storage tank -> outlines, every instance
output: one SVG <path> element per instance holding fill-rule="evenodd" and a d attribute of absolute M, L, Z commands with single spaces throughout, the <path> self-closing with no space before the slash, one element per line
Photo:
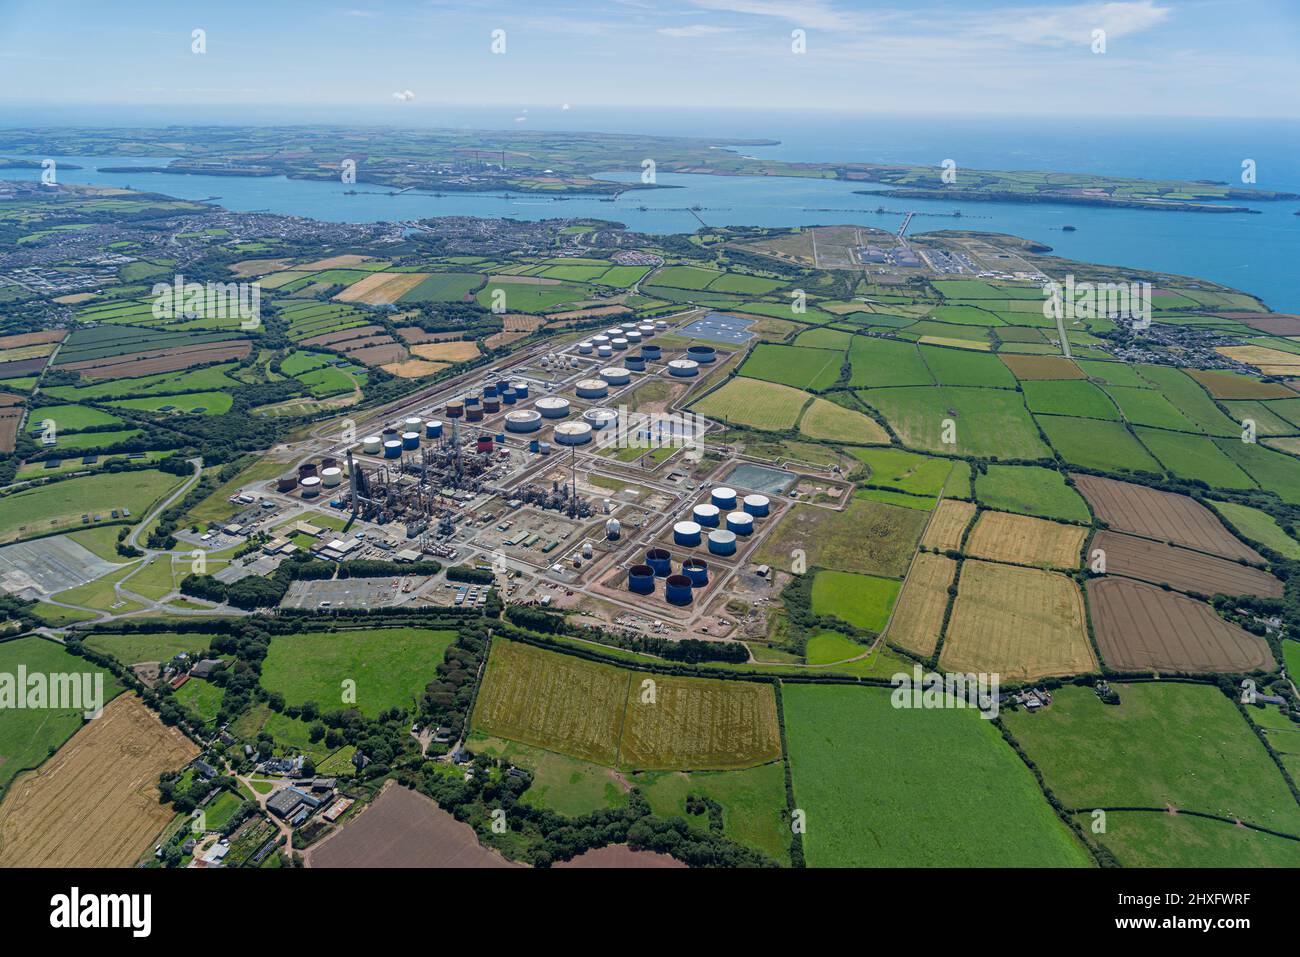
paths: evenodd
<path fill-rule="evenodd" d="M 570 400 L 557 396 L 546 396 L 537 400 L 535 408 L 544 418 L 553 419 L 563 418 L 569 414 L 571 406 Z"/>
<path fill-rule="evenodd" d="M 701 524 L 688 520 L 675 523 L 674 528 L 674 539 L 675 543 L 682 546 L 693 547 L 698 546 L 701 542 Z"/>
<path fill-rule="evenodd" d="M 618 519 L 612 518 L 605 523 L 605 530 L 606 538 L 611 541 L 617 541 L 621 536 L 621 524 Z"/>
<path fill-rule="evenodd" d="M 697 558 L 689 558 L 683 564 L 681 572 L 690 579 L 693 587 L 698 588 L 706 586 L 708 581 L 708 566 L 704 560 Z"/>
<path fill-rule="evenodd" d="M 577 446 L 585 444 L 591 441 L 593 430 L 591 425 L 584 421 L 571 421 L 558 424 L 553 431 L 555 443 L 566 446 Z"/>
<path fill-rule="evenodd" d="M 538 450 L 539 454 L 545 456 L 551 454 L 551 444 L 547 441 L 540 441 Z"/>
<path fill-rule="evenodd" d="M 364 438 L 362 443 L 364 453 L 373 455 L 380 454 L 382 447 L 382 440 L 380 436 L 376 435 L 372 435 Z"/>
<path fill-rule="evenodd" d="M 581 553 L 583 559 L 590 560 L 593 556 L 593 548 L 592 543 L 588 541 L 583 543 Z"/>
<path fill-rule="evenodd" d="M 719 526 L 720 522 L 720 509 L 715 505 L 708 503 L 702 503 L 695 506 L 693 510 L 693 517 L 696 522 L 703 527 L 715 528 Z"/>
<path fill-rule="evenodd" d="M 383 454 L 385 458 L 395 459 L 400 458 L 402 451 L 402 443 L 400 440 L 392 439 L 384 442 Z"/>
<path fill-rule="evenodd" d="M 425 422 L 425 432 L 426 438 L 441 438 L 443 431 L 443 423 L 439 420 L 429 420 Z"/>
<path fill-rule="evenodd" d="M 770 501 L 767 496 L 759 494 L 750 494 L 743 497 L 743 510 L 753 516 L 758 517 L 763 517 L 768 515 L 770 510 Z"/>
<path fill-rule="evenodd" d="M 660 360 L 662 356 L 662 350 L 659 345 L 649 344 L 642 345 L 641 353 L 647 360 L 656 361 Z"/>
<path fill-rule="evenodd" d="M 498 396 L 498 385 L 494 382 L 492 383 L 485 384 L 483 392 L 483 396 L 486 398 L 494 398 Z"/>
<path fill-rule="evenodd" d="M 576 383 L 576 395 L 581 398 L 588 399 L 596 399 L 608 396 L 609 384 L 606 380 L 598 378 L 582 379 Z"/>
<path fill-rule="evenodd" d="M 610 346 L 610 337 L 607 335 L 601 334 L 592 337 L 590 341 L 598 349 L 602 346 Z"/>
<path fill-rule="evenodd" d="M 342 470 L 337 467 L 324 468 L 321 474 L 322 485 L 327 488 L 331 488 L 339 486 L 342 480 Z"/>
<path fill-rule="evenodd" d="M 746 512 L 742 511 L 731 511 L 726 517 L 726 525 L 727 529 L 739 535 L 748 535 L 752 533 L 753 529 L 753 516 Z"/>
<path fill-rule="evenodd" d="M 698 375 L 698 362 L 690 359 L 678 359 L 669 361 L 668 366 L 670 374 L 677 377 L 693 377 Z"/>
<path fill-rule="evenodd" d="M 625 337 L 620 336 L 611 338 L 610 345 L 615 351 L 624 351 L 628 349 L 629 345 L 629 340 Z"/>
<path fill-rule="evenodd" d="M 417 416 L 412 416 L 405 419 L 402 427 L 404 432 L 418 432 L 422 431 L 423 425 L 423 420 Z"/>
<path fill-rule="evenodd" d="M 636 564 L 629 569 L 628 580 L 628 587 L 631 592 L 639 594 L 649 594 L 653 592 L 655 587 L 655 571 L 647 564 Z"/>
<path fill-rule="evenodd" d="M 646 368 L 646 361 L 644 357 L 640 355 L 629 355 L 624 358 L 624 366 L 631 371 L 638 372 L 644 372 Z"/>
<path fill-rule="evenodd" d="M 668 323 L 664 320 L 656 320 L 654 323 L 656 331 L 661 331 L 668 328 Z"/>
<path fill-rule="evenodd" d="M 668 576 L 665 582 L 665 599 L 670 603 L 676 605 L 689 605 L 693 599 L 693 588 L 691 578 L 684 574 L 675 574 Z"/>
<path fill-rule="evenodd" d="M 317 474 L 317 465 L 310 463 L 304 463 L 298 467 L 297 472 L 300 480 L 309 476 L 313 476 Z"/>
<path fill-rule="evenodd" d="M 522 380 L 511 381 L 511 386 L 515 391 L 517 398 L 522 399 L 527 398 L 529 393 L 529 387 L 527 382 Z"/>
<path fill-rule="evenodd" d="M 503 404 L 508 406 L 513 405 L 517 402 L 517 394 L 515 390 L 509 386 L 501 390 L 500 398 Z"/>
<path fill-rule="evenodd" d="M 472 405 L 467 404 L 465 417 L 467 422 L 478 422 L 482 421 L 484 415 L 484 411 L 481 405 L 476 404 Z"/>
<path fill-rule="evenodd" d="M 702 364 L 707 363 L 712 363 L 716 358 L 716 347 L 704 345 L 696 344 L 688 347 L 686 357 Z"/>
<path fill-rule="evenodd" d="M 637 330 L 643 337 L 647 337 L 651 336 L 656 332 L 653 323 L 643 323 L 637 326 Z"/>
<path fill-rule="evenodd" d="M 403 432 L 401 441 L 403 449 L 408 451 L 419 449 L 420 438 L 419 433 L 414 431 Z"/>
<path fill-rule="evenodd" d="M 640 332 L 635 330 L 630 330 L 625 333 L 624 337 L 630 346 L 639 346 L 642 340 L 642 336 Z"/>
<path fill-rule="evenodd" d="M 625 368 L 617 366 L 602 368 L 600 376 L 612 386 L 620 386 L 627 385 L 630 381 L 630 372 Z"/>
<path fill-rule="evenodd" d="M 480 454 L 491 454 L 494 448 L 493 438 L 488 435 L 482 435 L 476 441 L 476 452 Z"/>
<path fill-rule="evenodd" d="M 652 548 L 647 551 L 645 563 L 660 577 L 667 577 L 671 572 L 671 556 L 667 550 L 660 548 Z"/>
<path fill-rule="evenodd" d="M 737 494 L 735 490 L 729 487 L 723 486 L 717 486 L 712 490 L 711 497 L 712 504 L 716 506 L 719 510 L 728 511 L 735 510 L 737 503 Z"/>
<path fill-rule="evenodd" d="M 461 418 L 465 413 L 465 405 L 463 400 L 448 400 L 445 409 L 445 413 L 448 418 Z"/>
<path fill-rule="evenodd" d="M 614 327 L 606 330 L 605 335 L 612 340 L 615 338 L 624 336 L 624 330 L 620 327 Z"/>
<path fill-rule="evenodd" d="M 303 498 L 313 498 L 319 495 L 321 483 L 321 479 L 316 476 L 308 476 L 301 480 L 301 493 Z"/>
<path fill-rule="evenodd" d="M 578 343 L 578 350 L 581 355 L 591 355 L 594 351 L 594 343 L 590 341 L 583 341 Z"/>
<path fill-rule="evenodd" d="M 708 534 L 708 549 L 710 553 L 721 555 L 733 555 L 736 550 L 736 536 L 734 532 L 723 529 L 717 529 Z"/>
<path fill-rule="evenodd" d="M 278 492 L 289 492 L 296 488 L 298 483 L 298 476 L 292 473 L 283 476 L 278 479 L 276 487 Z"/>
<path fill-rule="evenodd" d="M 601 430 L 616 423 L 618 418 L 617 410 L 607 407 L 596 407 L 584 411 L 582 416 L 584 421 L 591 425 L 593 429 Z"/>
<path fill-rule="evenodd" d="M 500 401 L 499 397 L 489 397 L 485 396 L 483 400 L 483 408 L 485 413 L 490 414 L 494 414 L 500 411 Z"/>
<path fill-rule="evenodd" d="M 326 456 L 321 459 L 320 465 L 322 469 L 334 467 L 338 467 L 340 463 L 337 458 L 330 456 Z"/>
<path fill-rule="evenodd" d="M 508 432 L 519 433 L 533 432 L 539 429 L 541 425 L 541 414 L 534 410 L 515 410 L 505 414 L 505 428 Z"/>
<path fill-rule="evenodd" d="M 613 348 L 609 344 L 597 345 L 597 356 L 602 359 L 613 357 Z"/>

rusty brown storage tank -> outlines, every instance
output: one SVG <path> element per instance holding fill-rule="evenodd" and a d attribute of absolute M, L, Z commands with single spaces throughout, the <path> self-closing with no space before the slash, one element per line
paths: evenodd
<path fill-rule="evenodd" d="M 297 486 L 299 477 L 295 474 L 287 474 L 278 479 L 276 487 L 278 492 L 288 492 L 294 490 Z"/>

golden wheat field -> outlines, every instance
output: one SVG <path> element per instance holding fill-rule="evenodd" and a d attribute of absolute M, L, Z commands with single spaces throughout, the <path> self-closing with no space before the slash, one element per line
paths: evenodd
<path fill-rule="evenodd" d="M 893 644 L 927 657 L 933 653 L 938 642 L 948 601 L 948 589 L 955 573 L 956 561 L 945 556 L 921 551 L 916 555 L 886 634 L 886 639 Z"/>

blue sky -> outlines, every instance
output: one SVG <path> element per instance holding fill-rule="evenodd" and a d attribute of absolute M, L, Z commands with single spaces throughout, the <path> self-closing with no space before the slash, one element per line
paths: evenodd
<path fill-rule="evenodd" d="M 192 115 L 196 121 L 249 114 L 260 118 L 421 123 L 445 104 L 492 104 L 526 123 L 529 111 L 565 111 L 578 127 L 583 110 L 610 106 L 899 112 L 1297 117 L 1300 105 L 1300 3 L 1295 0 L 1136 0 L 1072 3 L 1013 0 L 895 0 L 889 4 L 844 0 L 542 0 L 502 3 L 491 0 L 341 0 L 230 0 L 207 2 L 0 0 L 0 104 L 25 122 L 68 111 L 131 107 L 136 117 Z M 207 53 L 190 52 L 194 29 L 206 30 Z M 793 30 L 805 30 L 807 53 L 791 52 Z M 492 31 L 505 30 L 505 54 L 491 53 Z M 1091 52 L 1095 29 L 1106 31 L 1106 53 Z"/>

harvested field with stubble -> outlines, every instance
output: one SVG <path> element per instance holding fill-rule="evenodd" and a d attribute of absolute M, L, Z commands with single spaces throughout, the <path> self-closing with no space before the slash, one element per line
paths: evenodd
<path fill-rule="evenodd" d="M 1188 497 L 1115 480 L 1082 474 L 1073 474 L 1076 488 L 1085 496 L 1097 517 L 1114 529 L 1162 541 L 1166 541 L 1233 559 L 1241 558 L 1251 562 L 1263 562 L 1261 556 L 1234 536 L 1210 510 Z"/>
<path fill-rule="evenodd" d="M 963 564 L 958 593 L 939 663 L 947 671 L 1000 674 L 1003 682 L 1024 681 L 1096 671 L 1097 664 L 1086 633 L 1083 600 L 1073 580 L 1059 573 L 969 560 Z"/>
<path fill-rule="evenodd" d="M 1210 605 L 1151 585 L 1122 578 L 1105 577 L 1089 580 L 1087 587 L 1092 621 L 1099 648 L 1108 668 L 1130 671 L 1227 672 L 1233 673 L 1276 669 L 1276 663 L 1266 642 L 1217 616 Z"/>
<path fill-rule="evenodd" d="M 493 643 L 473 714 L 474 729 L 608 766 L 617 766 L 619 741 L 630 680 L 629 673 L 613 666 L 543 650 L 523 644 L 497 638 Z"/>
<path fill-rule="evenodd" d="M 1050 380 L 1083 379 L 1086 375 L 1072 361 L 1062 356 L 1038 355 L 1023 355 L 1005 354 L 1000 356 L 1003 362 L 1019 380 Z"/>
<path fill-rule="evenodd" d="M 924 552 L 917 553 L 885 636 L 888 642 L 926 657 L 932 655 L 938 643 L 948 599 L 948 590 L 956 570 L 956 561 L 945 556 Z"/>
<path fill-rule="evenodd" d="M 1088 532 L 1087 527 L 1063 524 L 1026 516 L 994 511 L 984 511 L 969 536 L 966 551 L 975 557 L 1017 564 L 1052 568 L 1071 569 L 1078 567 L 1081 549 Z"/>
<path fill-rule="evenodd" d="M 62 370 L 75 371 L 85 378 L 92 380 L 130 378 L 186 369 L 195 366 L 233 359 L 241 359 L 251 353 L 251 342 L 247 340 L 208 342 L 156 352 L 137 353 L 71 363 L 62 366 Z"/>
<path fill-rule="evenodd" d="M 0 867 L 130 867 L 148 843 L 173 817 L 173 811 L 158 801 L 157 781 L 161 771 L 178 769 L 198 755 L 198 748 L 176 729 L 167 727 L 135 695 L 123 694 L 106 706 L 101 717 L 89 722 L 38 770 L 15 781 L 0 808 Z"/>
<path fill-rule="evenodd" d="M 1250 595 L 1272 598 L 1282 598 L 1283 584 L 1266 571 L 1186 549 L 1115 532 L 1103 531 L 1095 536 L 1089 551 L 1100 549 L 1105 553 L 1107 573 L 1170 586 L 1178 590 L 1205 594 Z"/>
<path fill-rule="evenodd" d="M 470 341 L 447 341 L 449 342 L 419 344 L 412 347 L 411 352 L 418 357 L 432 361 L 447 362 L 455 363 L 472 360 L 479 355 L 479 349 L 477 343 Z"/>
<path fill-rule="evenodd" d="M 333 834 L 305 852 L 305 866 L 320 868 L 437 868 L 495 868 L 516 866 L 492 850 L 481 845 L 472 827 L 458 821 L 425 795 L 389 782 L 375 800 Z"/>
<path fill-rule="evenodd" d="M 620 751 L 620 765 L 636 770 L 738 770 L 775 760 L 782 755 L 774 690 L 766 683 L 634 674 L 630 685 Z"/>
<path fill-rule="evenodd" d="M 395 273 L 375 272 L 354 283 L 333 297 L 335 301 L 360 303 L 371 305 L 382 305 L 395 303 L 406 293 L 429 277 L 430 273 Z"/>
<path fill-rule="evenodd" d="M 956 550 L 960 547 L 964 531 L 977 510 L 975 503 L 945 498 L 934 512 L 921 543 L 925 546 L 942 550 Z"/>

